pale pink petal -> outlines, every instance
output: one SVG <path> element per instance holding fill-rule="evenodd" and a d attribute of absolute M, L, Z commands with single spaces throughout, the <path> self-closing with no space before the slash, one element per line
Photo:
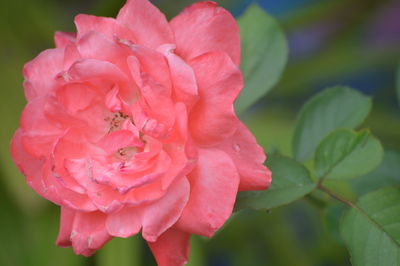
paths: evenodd
<path fill-rule="evenodd" d="M 76 40 L 76 34 L 74 33 L 64 32 L 59 31 L 55 32 L 54 38 L 55 44 L 57 48 L 63 48 L 69 45 L 74 43 Z"/>
<path fill-rule="evenodd" d="M 60 226 L 58 236 L 56 241 L 56 245 L 63 247 L 68 247 L 72 245 L 71 238 L 70 240 L 74 220 L 76 211 L 73 210 L 66 207 L 61 207 L 60 224 Z"/>
<path fill-rule="evenodd" d="M 210 145 L 223 140 L 232 135 L 236 130 L 238 123 L 238 119 L 235 114 L 234 110 L 233 103 L 243 86 L 242 74 L 238 68 L 226 54 L 221 52 L 213 52 L 197 57 L 190 62 L 195 72 L 198 84 L 200 99 L 194 107 L 189 115 L 189 129 L 196 142 L 203 144 Z"/>
<path fill-rule="evenodd" d="M 140 231 L 141 227 L 141 219 L 142 214 L 141 208 L 133 207 L 125 207 L 117 212 L 112 213 L 107 216 L 106 226 L 108 231 L 110 235 L 117 237 L 121 237 L 125 238 L 136 234 Z"/>
<path fill-rule="evenodd" d="M 75 253 L 77 254 L 81 254 L 85 256 L 89 256 L 93 254 L 97 249 L 99 249 L 107 242 L 112 238 L 108 233 L 105 224 L 106 219 L 106 215 L 98 211 L 96 212 L 76 212 L 72 229 L 71 236 L 72 245 Z"/>
<path fill-rule="evenodd" d="M 158 266 L 180 266 L 185 264 L 188 260 L 190 245 L 189 247 L 190 238 L 190 234 L 176 229 L 171 228 L 159 237 L 156 242 L 147 242 L 157 262 Z"/>
<path fill-rule="evenodd" d="M 223 51 L 227 53 L 235 64 L 239 66 L 240 58 L 240 40 L 239 29 L 235 20 L 229 12 L 222 8 L 217 6 L 217 4 L 211 1 L 196 3 L 185 9 L 176 17 L 170 23 L 171 27 L 174 33 L 177 46 L 177 54 L 181 55 L 184 59 L 189 60 L 202 54 L 213 51 Z"/>
<path fill-rule="evenodd" d="M 240 180 L 235 165 L 229 156 L 222 151 L 215 149 L 199 149 L 199 154 L 198 163 L 196 167 L 189 177 L 191 191 L 189 201 L 182 214 L 177 224 L 178 228 L 186 231 L 192 233 L 211 237 L 215 231 L 219 229 L 230 216 L 233 208 Z"/>
<path fill-rule="evenodd" d="M 133 33 L 138 44 L 142 44 L 151 48 L 155 48 L 164 43 L 173 43 L 173 34 L 167 21 L 164 15 L 154 6 L 147 0 L 128 0 L 124 6 L 119 12 L 117 18 L 118 23 L 130 29 Z"/>
<path fill-rule="evenodd" d="M 240 175 L 240 180 L 239 191 L 248 190 L 264 190 L 268 188 L 271 182 L 271 171 L 266 167 L 263 164 L 266 158 L 263 148 L 258 145 L 255 138 L 242 122 L 240 122 L 235 134 L 230 138 L 218 145 L 218 148 L 223 150 L 231 157 L 235 164 Z"/>
<path fill-rule="evenodd" d="M 156 241 L 158 237 L 168 229 L 177 221 L 181 214 L 183 209 L 188 201 L 189 196 L 190 186 L 188 181 L 185 177 L 181 177 L 172 184 L 164 197 L 148 206 L 144 207 L 143 211 L 142 224 L 143 227 L 142 232 L 143 238 L 147 240 L 152 242 Z"/>

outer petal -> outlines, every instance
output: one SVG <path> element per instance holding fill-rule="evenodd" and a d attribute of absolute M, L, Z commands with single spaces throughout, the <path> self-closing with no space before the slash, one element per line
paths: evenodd
<path fill-rule="evenodd" d="M 158 266 L 177 266 L 184 265 L 187 261 L 189 253 L 189 248 L 190 234 L 185 232 L 174 229 L 170 229 L 167 231 L 158 238 L 156 242 L 147 242 L 157 262 Z"/>
<path fill-rule="evenodd" d="M 142 44 L 151 48 L 155 48 L 164 43 L 173 43 L 173 35 L 169 25 L 164 15 L 154 6 L 147 0 L 128 0 L 117 16 L 117 21 L 131 30 L 135 37 L 137 43 Z"/>
<path fill-rule="evenodd" d="M 23 73 L 25 78 L 24 84 L 25 92 L 25 96 L 28 101 L 30 101 L 38 97 L 44 96 L 50 92 L 50 90 L 54 88 L 56 82 L 56 78 L 59 73 L 64 70 L 64 48 L 56 48 L 54 49 L 49 49 L 44 51 L 31 61 L 25 64 L 23 69 Z"/>
<path fill-rule="evenodd" d="M 217 146 L 226 152 L 231 157 L 235 164 L 240 175 L 240 180 L 239 191 L 248 190 L 260 190 L 267 189 L 271 182 L 271 171 L 266 167 L 263 164 L 266 158 L 262 147 L 258 145 L 255 138 L 241 121 L 238 128 L 233 136 Z"/>
<path fill-rule="evenodd" d="M 189 201 L 183 212 L 181 217 L 177 224 L 178 228 L 182 229 L 188 232 L 211 237 L 216 230 L 220 228 L 229 217 L 231 215 L 235 200 L 239 183 L 239 176 L 235 166 L 230 157 L 225 153 L 216 149 L 199 149 L 199 155 L 197 167 L 193 171 L 190 176 L 191 192 Z"/>
<path fill-rule="evenodd" d="M 189 121 L 190 132 L 196 141 L 201 144 L 210 145 L 231 136 L 237 128 L 238 120 L 234 112 L 233 103 L 243 86 L 243 81 L 241 73 L 237 66 L 231 60 L 226 53 L 218 52 L 214 52 L 205 54 L 194 59 L 190 62 L 195 72 L 199 88 L 200 99 L 194 107 L 190 114 Z"/>
<path fill-rule="evenodd" d="M 71 33 L 58 31 L 56 32 L 55 33 L 54 38 L 55 44 L 57 48 L 63 48 L 69 45 L 74 43 L 76 40 L 76 35 L 75 33 Z"/>
<path fill-rule="evenodd" d="M 189 183 L 185 177 L 181 177 L 181 178 L 171 185 L 165 196 L 159 200 L 144 208 L 142 221 L 143 227 L 142 234 L 145 239 L 152 242 L 157 240 L 157 238 L 169 228 L 177 221 L 181 214 L 188 200 L 190 187 Z"/>
<path fill-rule="evenodd" d="M 125 207 L 118 212 L 114 213 L 108 215 L 106 223 L 107 230 L 111 236 L 122 237 L 126 238 L 138 233 L 141 228 L 141 220 L 142 212 L 140 208 L 130 207 Z"/>
<path fill-rule="evenodd" d="M 72 245 L 71 238 L 71 234 L 74 220 L 76 212 L 66 207 L 61 207 L 60 227 L 57 239 L 56 241 L 56 245 L 63 247 L 68 247 Z"/>
<path fill-rule="evenodd" d="M 77 254 L 81 254 L 85 256 L 89 256 L 93 254 L 97 249 L 99 249 L 107 242 L 112 238 L 108 233 L 105 226 L 106 215 L 98 211 L 96 212 L 77 212 L 75 215 L 71 236 L 72 245 L 75 253 Z"/>
<path fill-rule="evenodd" d="M 75 23 L 77 28 L 78 34 L 78 40 L 87 33 L 91 31 L 99 32 L 109 37 L 109 39 L 113 39 L 116 37 L 122 40 L 126 41 L 135 42 L 134 34 L 128 29 L 119 24 L 114 18 L 100 17 L 89 15 L 84 14 L 80 14 L 75 17 Z"/>
<path fill-rule="evenodd" d="M 193 5 L 185 9 L 176 17 L 170 23 L 171 27 L 174 33 L 177 46 L 177 53 L 187 60 L 189 60 L 204 53 L 212 51 L 223 51 L 227 53 L 235 64 L 239 66 L 240 58 L 240 39 L 239 30 L 235 20 L 230 13 L 213 2 L 201 2 Z"/>

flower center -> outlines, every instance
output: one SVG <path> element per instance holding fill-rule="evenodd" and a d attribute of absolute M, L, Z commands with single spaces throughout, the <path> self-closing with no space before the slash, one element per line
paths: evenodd
<path fill-rule="evenodd" d="M 118 113 L 113 114 L 115 115 L 111 118 L 110 124 L 110 128 L 109 133 L 116 131 L 122 128 L 121 127 L 121 126 L 124 121 L 129 118 L 129 116 L 125 114 L 120 111 L 116 112 Z"/>

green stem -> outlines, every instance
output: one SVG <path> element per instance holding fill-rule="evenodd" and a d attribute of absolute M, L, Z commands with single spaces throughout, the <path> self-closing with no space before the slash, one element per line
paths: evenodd
<path fill-rule="evenodd" d="M 355 204 L 341 196 L 337 194 L 333 191 L 324 186 L 323 186 L 321 182 L 319 182 L 317 186 L 318 188 L 319 189 L 323 191 L 333 198 L 352 208 L 358 209 L 358 208 Z"/>

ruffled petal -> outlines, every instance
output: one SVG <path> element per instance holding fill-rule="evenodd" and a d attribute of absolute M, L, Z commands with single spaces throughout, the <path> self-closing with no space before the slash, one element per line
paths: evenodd
<path fill-rule="evenodd" d="M 57 31 L 54 36 L 54 41 L 57 48 L 63 48 L 69 45 L 74 43 L 76 40 L 76 34 L 74 33 L 65 32 Z"/>
<path fill-rule="evenodd" d="M 35 58 L 31 61 L 25 64 L 23 70 L 23 74 L 25 79 L 24 84 L 25 92 L 25 96 L 28 102 L 34 99 L 48 94 L 55 87 L 57 75 L 64 70 L 64 48 L 56 48 L 54 49 L 49 49 L 42 52 Z"/>
<path fill-rule="evenodd" d="M 250 190 L 264 190 L 268 188 L 271 182 L 271 171 L 266 167 L 263 164 L 266 158 L 265 154 L 262 147 L 258 145 L 255 138 L 242 122 L 240 122 L 235 134 L 230 138 L 221 143 L 218 147 L 227 153 L 231 157 L 235 164 L 240 175 L 240 180 L 239 191 Z"/>
<path fill-rule="evenodd" d="M 110 235 L 117 237 L 121 237 L 125 238 L 136 234 L 140 231 L 142 218 L 141 219 L 142 213 L 141 215 L 142 210 L 140 208 L 132 207 L 125 207 L 117 212 L 109 214 L 107 217 L 106 226 L 108 231 Z"/>
<path fill-rule="evenodd" d="M 173 34 L 165 17 L 158 9 L 147 0 L 128 0 L 124 6 L 119 12 L 117 18 L 118 23 L 127 27 L 132 31 L 138 44 L 141 44 L 151 48 L 155 48 L 164 43 L 173 43 Z"/>
<path fill-rule="evenodd" d="M 173 85 L 174 92 L 175 102 L 183 102 L 187 107 L 190 110 L 193 105 L 194 105 L 198 98 L 198 91 L 196 78 L 193 70 L 184 60 L 174 53 L 175 45 L 164 45 L 158 48 L 165 56 L 168 62 L 170 72 Z"/>
<path fill-rule="evenodd" d="M 238 123 L 238 119 L 235 114 L 234 110 L 233 103 L 243 86 L 243 81 L 241 72 L 228 56 L 226 53 L 218 52 L 214 52 L 205 54 L 194 59 L 190 62 L 195 72 L 199 88 L 200 99 L 194 107 L 189 115 L 189 129 L 196 142 L 206 145 L 210 145 L 223 140 L 232 135 L 236 130 Z"/>
<path fill-rule="evenodd" d="M 183 265 L 187 262 L 189 254 L 190 245 L 190 234 L 171 228 L 159 237 L 156 242 L 147 242 L 157 262 L 158 266 L 179 266 Z"/>
<path fill-rule="evenodd" d="M 125 27 L 121 25 L 113 18 L 92 16 L 92 15 L 80 14 L 75 17 L 75 24 L 77 29 L 78 35 L 78 40 L 87 33 L 91 31 L 99 32 L 107 36 L 111 41 L 116 37 L 118 38 L 117 41 L 125 41 L 136 42 L 135 38 L 133 34 L 130 30 Z"/>
<path fill-rule="evenodd" d="M 71 238 L 71 234 L 74 220 L 75 216 L 75 211 L 66 207 L 61 207 L 60 224 L 60 226 L 58 236 L 56 241 L 56 245 L 63 247 L 68 247 L 72 245 Z"/>
<path fill-rule="evenodd" d="M 172 184 L 168 190 L 164 197 L 148 206 L 144 207 L 143 214 L 142 223 L 143 227 L 142 232 L 143 238 L 148 241 L 152 242 L 156 241 L 158 237 L 173 225 L 177 221 L 181 214 L 188 200 L 189 196 L 190 186 L 188 181 L 185 177 L 181 177 Z"/>
<path fill-rule="evenodd" d="M 108 233 L 106 229 L 105 223 L 106 219 L 106 215 L 98 211 L 94 212 L 77 212 L 75 216 L 70 239 L 71 239 L 73 249 L 76 254 L 81 254 L 85 256 L 89 256 L 93 254 L 96 250 L 101 248 L 102 246 L 112 238 Z"/>
<path fill-rule="evenodd" d="M 224 51 L 229 55 L 234 63 L 238 66 L 240 61 L 240 38 L 239 29 L 235 20 L 229 12 L 222 8 L 218 7 L 216 3 L 208 1 L 194 4 L 184 10 L 170 22 L 171 27 L 174 33 L 177 46 L 176 52 L 185 59 L 189 60 L 207 52 L 214 51 Z"/>
<path fill-rule="evenodd" d="M 199 149 L 199 156 L 197 166 L 189 177 L 191 191 L 189 201 L 182 214 L 177 224 L 178 228 L 191 233 L 211 237 L 224 223 L 228 219 L 232 212 L 238 189 L 239 181 L 239 176 L 233 162 L 229 156 L 222 151 L 215 149 Z"/>

